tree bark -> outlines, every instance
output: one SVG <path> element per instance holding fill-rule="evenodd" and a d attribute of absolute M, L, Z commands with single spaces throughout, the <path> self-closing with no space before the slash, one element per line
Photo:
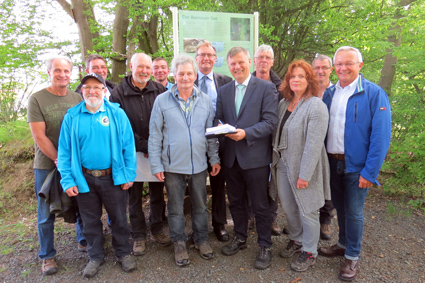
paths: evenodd
<path fill-rule="evenodd" d="M 129 12 L 128 8 L 129 2 L 126 0 L 118 1 L 116 8 L 113 30 L 113 38 L 112 47 L 115 55 L 116 56 L 112 57 L 111 80 L 119 84 L 123 79 L 119 76 L 126 73 L 127 65 L 126 63 L 129 58 L 126 50 L 127 42 L 127 32 L 129 24 Z"/>

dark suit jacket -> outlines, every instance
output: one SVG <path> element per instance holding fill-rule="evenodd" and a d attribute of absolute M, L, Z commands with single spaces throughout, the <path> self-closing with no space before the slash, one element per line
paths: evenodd
<path fill-rule="evenodd" d="M 241 168 L 245 170 L 266 166 L 270 164 L 272 160 L 272 134 L 276 127 L 278 122 L 278 104 L 277 91 L 274 84 L 258 78 L 251 76 L 240 108 L 239 115 L 236 115 L 235 102 L 235 82 L 231 82 L 221 87 L 218 92 L 217 107 L 215 121 L 215 125 L 219 124 L 218 119 L 223 122 L 245 130 L 246 135 L 245 139 L 237 142 L 226 137 L 222 164 L 228 167 L 232 167 L 236 157 Z"/>
<path fill-rule="evenodd" d="M 230 77 L 226 75 L 213 72 L 213 76 L 217 92 L 218 94 L 218 89 L 222 86 L 232 81 L 233 79 Z M 197 78 L 194 83 L 196 86 L 200 86 L 198 84 L 198 78 Z"/>

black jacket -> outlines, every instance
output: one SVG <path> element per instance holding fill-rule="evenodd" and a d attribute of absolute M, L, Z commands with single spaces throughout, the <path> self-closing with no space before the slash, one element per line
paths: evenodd
<path fill-rule="evenodd" d="M 120 85 L 119 85 L 111 92 L 110 101 L 119 103 L 121 107 L 126 113 L 130 121 L 134 134 L 135 139 L 136 151 L 146 153 L 147 155 L 148 151 L 149 125 L 150 117 L 154 102 L 158 95 L 166 91 L 164 86 L 156 82 L 149 80 L 145 88 L 141 90 L 135 86 L 133 84 L 131 75 L 125 77 Z"/>
<path fill-rule="evenodd" d="M 269 79 L 274 85 L 275 83 L 276 88 L 278 92 L 278 99 L 279 101 L 283 98 L 283 94 L 279 89 L 280 84 L 281 86 L 282 81 L 279 77 L 274 71 L 270 69 L 270 75 Z M 251 74 L 254 76 L 256 76 L 256 71 L 255 71 Z"/>
<path fill-rule="evenodd" d="M 117 83 L 116 85 L 114 82 L 106 80 L 105 82 L 106 86 L 108 89 L 111 94 L 112 92 L 112 90 L 117 87 Z M 82 91 L 81 90 L 82 84 L 78 85 L 78 86 L 75 91 L 76 92 L 82 95 Z"/>

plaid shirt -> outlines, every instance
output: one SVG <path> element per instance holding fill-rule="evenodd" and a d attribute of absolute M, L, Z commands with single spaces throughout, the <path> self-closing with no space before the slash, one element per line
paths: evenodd
<path fill-rule="evenodd" d="M 193 90 L 192 96 L 189 97 L 186 101 L 180 97 L 179 96 L 178 90 L 177 88 L 175 95 L 175 96 L 178 101 L 181 108 L 185 114 L 186 119 L 187 118 L 193 106 L 195 98 L 196 98 L 196 94 Z"/>

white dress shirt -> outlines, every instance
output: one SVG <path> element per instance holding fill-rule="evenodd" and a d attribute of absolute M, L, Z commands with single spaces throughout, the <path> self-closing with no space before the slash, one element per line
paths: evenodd
<path fill-rule="evenodd" d="M 339 80 L 336 85 L 335 84 L 336 89 L 332 100 L 329 117 L 329 125 L 327 137 L 327 152 L 333 154 L 345 154 L 344 145 L 345 126 L 346 114 L 346 108 L 348 100 L 355 92 L 358 81 L 358 76 L 352 83 L 344 88 L 341 87 Z"/>

